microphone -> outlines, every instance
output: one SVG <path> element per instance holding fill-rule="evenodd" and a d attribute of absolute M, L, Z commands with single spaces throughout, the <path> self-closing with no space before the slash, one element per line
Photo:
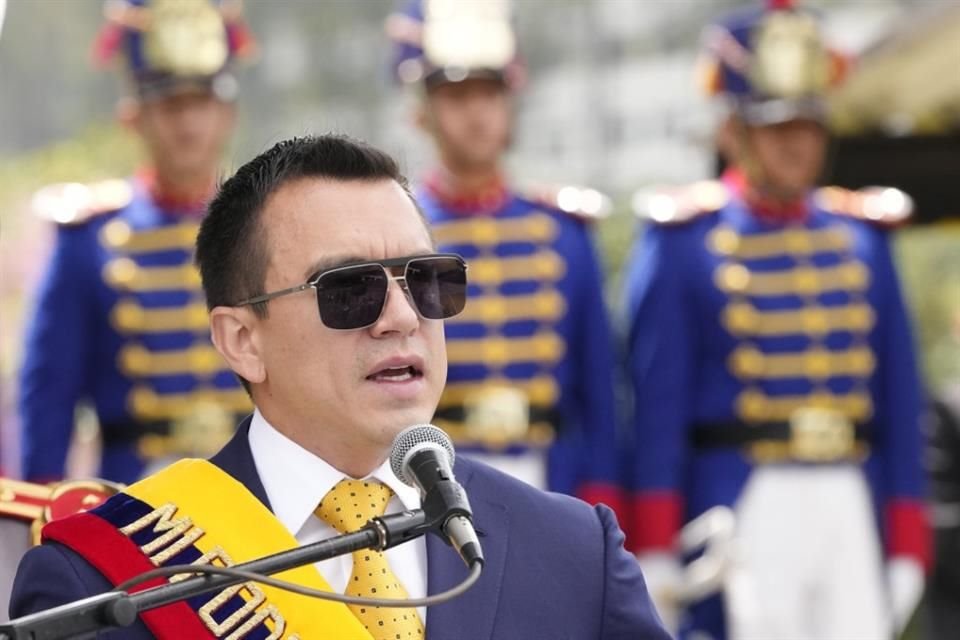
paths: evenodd
<path fill-rule="evenodd" d="M 392 470 L 401 481 L 420 490 L 423 509 L 429 520 L 439 519 L 441 532 L 448 543 L 452 545 L 468 567 L 484 562 L 482 550 L 471 520 L 472 512 L 465 492 L 455 478 L 452 469 L 455 458 L 455 452 L 449 437 L 438 427 L 428 424 L 410 426 L 398 434 L 393 444 L 390 458 Z"/>

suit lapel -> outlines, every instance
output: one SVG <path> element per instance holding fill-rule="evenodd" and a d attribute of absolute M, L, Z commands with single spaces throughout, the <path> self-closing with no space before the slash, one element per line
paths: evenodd
<path fill-rule="evenodd" d="M 247 417 L 238 427 L 236 432 L 227 444 L 215 455 L 209 461 L 240 482 L 272 512 L 272 508 L 261 481 L 250 449 L 248 436 L 251 418 Z"/>
<path fill-rule="evenodd" d="M 482 483 L 472 483 L 473 468 L 469 461 L 457 460 L 455 473 L 467 492 L 474 515 L 474 521 L 485 557 L 484 569 L 477 583 L 464 594 L 446 603 L 428 609 L 426 636 L 436 638 L 450 637 L 451 632 L 456 629 L 458 640 L 489 640 L 492 636 L 503 578 L 508 544 L 509 514 L 504 504 L 485 493 Z M 455 586 L 467 576 L 467 569 L 456 552 L 436 535 L 429 534 L 427 541 L 428 573 L 428 594 L 436 594 Z"/>

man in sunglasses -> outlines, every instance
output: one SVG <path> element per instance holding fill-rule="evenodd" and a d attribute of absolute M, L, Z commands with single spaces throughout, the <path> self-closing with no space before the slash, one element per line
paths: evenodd
<path fill-rule="evenodd" d="M 387 29 L 397 44 L 394 65 L 398 78 L 417 93 L 416 123 L 433 141 L 438 163 L 427 175 L 416 195 L 442 248 L 463 254 L 472 268 L 468 310 L 447 324 L 450 365 L 449 381 L 435 417 L 459 447 L 532 484 L 620 508 L 612 371 L 614 361 L 599 263 L 590 238 L 590 222 L 600 211 L 603 199 L 598 192 L 570 187 L 550 193 L 517 190 L 504 173 L 505 156 L 512 136 L 514 100 L 524 70 L 519 62 L 507 3 L 466 3 L 449 0 L 412 1 L 405 11 L 391 17 Z"/>
<path fill-rule="evenodd" d="M 427 226 L 394 160 L 379 150 L 342 136 L 320 136 L 283 141 L 242 167 L 220 190 L 199 233 L 197 252 L 215 345 L 250 392 L 256 408 L 227 446 L 209 461 L 182 461 L 134 485 L 101 507 L 44 529 L 45 544 L 26 555 L 15 585 L 11 613 L 17 616 L 104 591 L 145 568 L 187 562 L 221 561 L 228 564 L 359 528 L 372 515 L 419 508 L 419 493 L 396 478 L 387 460 L 394 439 L 403 428 L 431 420 L 445 383 L 447 368 L 443 321 L 463 311 L 467 285 L 465 264 L 457 255 L 437 254 Z M 646 594 L 641 573 L 609 508 L 542 491 L 460 455 L 454 470 L 468 495 L 486 559 L 484 574 L 467 593 L 430 611 L 334 604 L 252 585 L 144 615 L 124 638 L 229 636 L 358 639 L 457 638 L 461 640 L 531 638 L 667 639 Z M 351 594 L 418 597 L 446 589 L 463 580 L 465 569 L 451 548 L 432 535 L 381 553 L 363 550 L 287 576 L 304 585 Z"/>
<path fill-rule="evenodd" d="M 231 69 L 235 60 L 249 53 L 254 46 L 233 0 L 118 0 L 106 3 L 107 22 L 97 42 L 96 53 L 103 62 L 122 61 L 130 92 L 118 104 L 118 116 L 144 146 L 147 164 L 129 180 L 109 180 L 88 185 L 72 183 L 44 188 L 34 199 L 38 212 L 57 223 L 57 241 L 28 326 L 19 390 L 21 472 L 28 480 L 46 482 L 63 477 L 78 404 L 90 403 L 98 419 L 103 448 L 97 475 L 117 482 L 132 482 L 149 463 L 157 467 L 181 455 L 210 455 L 230 437 L 237 416 L 249 411 L 249 400 L 209 342 L 200 283 L 192 264 L 192 249 L 201 216 L 214 188 L 224 150 L 234 129 L 237 83 Z"/>

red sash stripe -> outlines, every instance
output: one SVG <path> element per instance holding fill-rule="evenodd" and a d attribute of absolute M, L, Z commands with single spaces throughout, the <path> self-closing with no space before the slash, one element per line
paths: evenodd
<path fill-rule="evenodd" d="M 112 583 L 116 585 L 152 569 L 156 568 L 132 541 L 113 526 L 93 513 L 87 512 L 52 522 L 42 528 L 43 541 L 54 541 L 64 545 L 80 555 Z M 158 639 L 213 639 L 214 637 L 186 602 L 179 602 L 141 613 L 140 618 Z M 166 580 L 158 578 L 134 588 L 132 591 L 138 591 L 151 587 L 165 584 Z"/>

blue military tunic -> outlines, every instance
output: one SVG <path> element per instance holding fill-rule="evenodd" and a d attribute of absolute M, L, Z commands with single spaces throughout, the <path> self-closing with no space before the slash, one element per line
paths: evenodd
<path fill-rule="evenodd" d="M 88 187 L 73 184 L 46 206 L 59 222 L 53 255 L 38 291 L 35 310 L 28 327 L 20 386 L 22 474 L 31 480 L 62 477 L 78 401 L 90 401 L 101 425 L 104 445 L 99 475 L 112 481 L 131 482 L 141 474 L 145 459 L 204 452 L 222 443 L 232 431 L 235 415 L 250 409 L 248 398 L 209 341 L 207 314 L 199 277 L 191 259 L 199 221 L 195 215 L 165 210 L 153 202 L 143 183 L 112 181 Z"/>
<path fill-rule="evenodd" d="M 625 278 L 625 304 L 630 323 L 629 354 L 636 404 L 633 425 L 637 441 L 630 479 L 636 507 L 630 541 L 637 550 L 670 549 L 680 525 L 715 505 L 734 506 L 752 469 L 760 463 L 792 461 L 804 464 L 846 459 L 862 461 L 885 526 L 885 542 L 890 552 L 922 555 L 919 383 L 908 320 L 891 256 L 887 229 L 879 222 L 902 210 L 905 196 L 895 190 L 866 193 L 821 188 L 806 202 L 807 215 L 793 222 L 772 222 L 755 214 L 742 198 L 717 181 L 650 198 L 646 214 L 652 221 L 634 247 Z M 791 430 L 805 414 L 813 417 L 810 423 L 827 427 L 808 438 L 752 438 L 741 446 L 697 446 L 697 442 L 724 442 L 723 430 L 759 429 L 784 422 Z"/>
<path fill-rule="evenodd" d="M 611 339 L 602 293 L 601 274 L 584 219 L 560 210 L 557 205 L 505 191 L 491 201 L 463 205 L 447 200 L 428 186 L 417 194 L 441 250 L 461 253 L 468 261 L 468 302 L 463 313 L 446 321 L 449 367 L 448 380 L 436 417 L 437 424 L 447 430 L 462 451 L 522 455 L 528 451 L 547 450 L 547 488 L 616 504 L 618 500 Z"/>

